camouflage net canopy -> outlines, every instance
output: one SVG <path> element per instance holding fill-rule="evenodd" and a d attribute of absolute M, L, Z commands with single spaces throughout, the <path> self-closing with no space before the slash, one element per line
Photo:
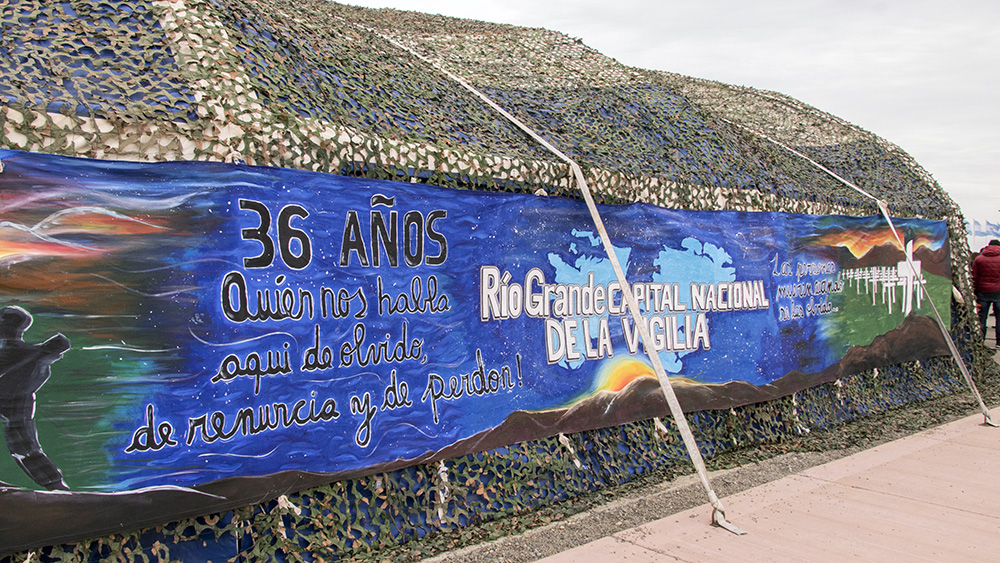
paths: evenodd
<path fill-rule="evenodd" d="M 283 167 L 473 189 L 579 195 L 568 166 L 443 73 L 396 45 L 401 44 L 461 77 L 579 163 L 600 203 L 641 201 L 672 208 L 862 215 L 878 214 L 876 203 L 817 167 L 810 159 L 886 202 L 892 215 L 947 220 L 954 264 L 967 264 L 968 252 L 960 209 L 928 174 L 901 149 L 868 132 L 782 94 L 627 67 L 560 33 L 405 12 L 356 8 L 322 0 L 7 0 L 0 8 L 0 147 L 82 157 L 141 161 L 214 160 Z M 46 548 L 31 556 L 170 560 L 185 544 L 260 561 L 280 557 L 328 560 L 357 558 L 413 538 L 495 519 L 621 483 L 653 470 L 688 463 L 673 425 L 665 437 L 648 421 L 569 436 L 583 464 L 579 469 L 555 438 L 305 491 L 291 498 L 130 534 Z M 774 401 L 726 411 L 693 413 L 690 419 L 706 456 L 751 444 L 771 441 L 960 389 L 963 385 L 952 359 L 942 359 L 877 369 Z M 967 305 L 953 304 L 953 336 L 970 365 L 982 361 L 966 267 L 953 270 Z"/>

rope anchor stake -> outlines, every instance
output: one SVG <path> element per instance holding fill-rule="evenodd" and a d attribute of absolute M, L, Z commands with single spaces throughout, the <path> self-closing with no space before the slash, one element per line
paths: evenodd
<path fill-rule="evenodd" d="M 653 368 L 691 460 L 707 493 L 713 509 L 713 522 L 727 530 L 740 535 L 747 533 L 728 522 L 725 517 L 725 511 L 709 481 L 705 464 L 696 440 L 689 426 L 654 346 L 647 324 L 643 320 L 638 304 L 615 253 L 608 233 L 594 201 L 587 181 L 578 163 L 565 154 L 490 98 L 438 63 L 418 53 L 408 46 L 371 28 L 350 21 L 355 26 L 365 30 L 410 54 L 417 59 L 431 66 L 473 94 L 570 167 L 572 177 L 581 193 L 592 220 L 598 232 L 604 249 L 613 269 L 634 324 L 638 328 L 640 340 Z"/>
<path fill-rule="evenodd" d="M 733 122 L 726 120 L 726 122 L 764 139 L 789 152 L 805 160 L 818 169 L 848 187 L 852 188 L 860 194 L 874 201 L 880 212 L 887 222 L 891 232 L 899 245 L 904 251 L 907 247 L 904 240 L 895 226 L 889 213 L 887 203 L 802 153 L 762 133 Z M 976 399 L 984 417 L 983 425 L 993 427 L 1000 428 L 998 424 L 991 422 L 989 410 L 982 398 L 968 368 L 952 338 L 933 300 L 922 283 L 917 284 L 923 298 L 928 301 L 939 329 L 970 391 Z M 912 260 L 912 256 L 908 252 L 905 255 L 908 266 L 914 275 L 920 274 Z"/>

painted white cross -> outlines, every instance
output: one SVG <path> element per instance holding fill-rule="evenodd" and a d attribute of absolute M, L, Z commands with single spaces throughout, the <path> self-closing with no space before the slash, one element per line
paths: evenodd
<path fill-rule="evenodd" d="M 917 260 L 913 260 L 913 240 L 906 243 L 906 255 L 907 259 L 898 263 L 897 270 L 899 279 L 897 283 L 903 287 L 903 297 L 902 301 L 903 313 L 907 315 L 912 311 L 912 306 L 914 295 L 914 289 L 919 284 L 927 284 L 926 280 L 922 277 L 921 262 Z M 922 297 L 922 293 L 919 289 L 915 292 L 918 309 L 921 305 Z M 912 261 L 913 267 L 909 266 Z"/>

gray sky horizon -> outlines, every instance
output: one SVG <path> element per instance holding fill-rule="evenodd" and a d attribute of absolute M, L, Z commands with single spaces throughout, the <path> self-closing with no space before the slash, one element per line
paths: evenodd
<path fill-rule="evenodd" d="M 1000 4 L 975 0 L 909 0 L 903 2 L 848 0 L 760 0 L 752 3 L 733 0 L 703 0 L 699 2 L 572 0 L 347 0 L 348 5 L 384 7 L 553 30 L 581 39 L 585 44 L 628 66 L 665 71 L 786 94 L 871 132 L 902 148 L 930 173 L 961 208 L 967 220 L 1000 223 L 1000 172 L 996 165 L 1000 151 L 1000 104 L 994 95 L 1000 85 Z M 974 251 L 987 242 L 983 236 L 971 241 Z"/>

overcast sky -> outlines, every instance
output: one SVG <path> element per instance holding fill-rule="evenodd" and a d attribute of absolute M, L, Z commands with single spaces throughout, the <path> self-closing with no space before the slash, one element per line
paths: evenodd
<path fill-rule="evenodd" d="M 989 0 L 696 0 L 350 0 L 344 3 L 373 7 L 387 7 L 555 30 L 582 39 L 584 43 L 628 66 L 660 70 L 781 92 L 846 120 L 899 145 L 927 169 L 962 208 L 967 218 L 1000 223 L 1000 69 L 1000 2 Z"/>

